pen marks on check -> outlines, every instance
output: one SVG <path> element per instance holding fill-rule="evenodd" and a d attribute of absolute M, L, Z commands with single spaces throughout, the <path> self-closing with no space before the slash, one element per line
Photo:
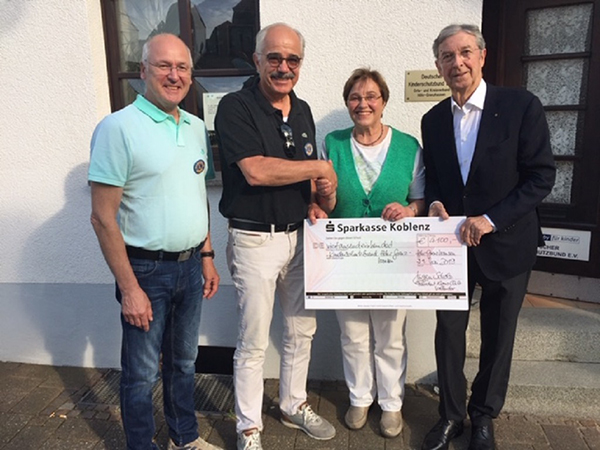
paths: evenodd
<path fill-rule="evenodd" d="M 394 248 L 394 244 L 393 240 L 375 241 L 369 241 L 341 242 L 325 243 L 326 259 L 340 260 L 347 258 L 377 258 L 378 264 L 390 264 L 395 262 L 398 258 L 410 255 L 411 251 Z"/>
<path fill-rule="evenodd" d="M 414 285 L 425 286 L 433 287 L 437 291 L 451 291 L 462 285 L 461 280 L 454 279 L 452 273 L 446 272 L 422 273 L 418 271 L 413 280 Z"/>

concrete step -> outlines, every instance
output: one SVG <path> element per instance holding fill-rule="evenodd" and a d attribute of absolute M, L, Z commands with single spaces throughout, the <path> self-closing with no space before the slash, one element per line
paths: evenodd
<path fill-rule="evenodd" d="M 579 363 L 556 361 L 513 361 L 508 393 L 503 411 L 511 413 L 586 418 L 598 420 L 600 416 L 600 364 L 590 363 Z M 478 368 L 478 360 L 474 358 L 468 358 L 465 367 L 465 373 L 469 381 L 473 380 Z"/>
<path fill-rule="evenodd" d="M 514 349 L 513 360 L 520 361 L 564 361 L 590 363 L 600 363 L 600 308 L 593 309 L 563 308 L 523 308 L 520 314 Z M 480 333 L 479 308 L 472 308 L 467 338 L 467 356 L 477 358 L 479 354 L 480 342 Z"/>

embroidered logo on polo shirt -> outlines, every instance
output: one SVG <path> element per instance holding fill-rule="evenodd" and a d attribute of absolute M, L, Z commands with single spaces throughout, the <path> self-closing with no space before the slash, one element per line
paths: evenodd
<path fill-rule="evenodd" d="M 205 170 L 206 164 L 204 160 L 198 160 L 194 165 L 194 171 L 196 174 L 200 174 Z"/>
<path fill-rule="evenodd" d="M 305 154 L 308 156 L 311 156 L 313 153 L 314 149 L 311 143 L 306 143 L 304 147 Z"/>

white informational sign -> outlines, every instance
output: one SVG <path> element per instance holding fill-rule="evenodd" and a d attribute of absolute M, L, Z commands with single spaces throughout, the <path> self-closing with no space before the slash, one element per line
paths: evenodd
<path fill-rule="evenodd" d="M 542 228 L 542 231 L 545 243 L 545 247 L 539 247 L 537 251 L 537 256 L 572 260 L 589 261 L 589 256 L 591 237 L 591 232 L 586 231 L 551 228 Z"/>
<path fill-rule="evenodd" d="M 214 121 L 218 106 L 220 100 L 228 93 L 224 92 L 216 93 L 212 93 L 204 92 L 203 95 L 203 106 L 204 120 L 206 127 L 209 131 L 214 131 Z"/>
<path fill-rule="evenodd" d="M 466 246 L 459 242 L 458 230 L 465 217 L 453 217 L 445 221 L 438 218 L 421 217 L 390 222 L 377 218 L 345 219 L 321 219 L 313 226 L 307 220 L 304 228 L 305 304 L 307 309 L 431 309 L 468 310 L 467 253 Z"/>

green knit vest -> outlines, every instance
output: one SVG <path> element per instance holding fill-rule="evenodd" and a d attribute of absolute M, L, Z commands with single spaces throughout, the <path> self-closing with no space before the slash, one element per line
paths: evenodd
<path fill-rule="evenodd" d="M 341 218 L 379 217 L 387 204 L 397 202 L 403 205 L 408 205 L 409 184 L 412 182 L 415 158 L 419 145 L 415 138 L 392 128 L 392 139 L 381 171 L 369 195 L 365 193 L 357 173 L 351 147 L 351 138 L 352 128 L 332 132 L 326 136 L 325 141 L 329 158 L 332 162 L 338 177 L 337 200 L 335 209 L 330 213 L 331 218 Z"/>

